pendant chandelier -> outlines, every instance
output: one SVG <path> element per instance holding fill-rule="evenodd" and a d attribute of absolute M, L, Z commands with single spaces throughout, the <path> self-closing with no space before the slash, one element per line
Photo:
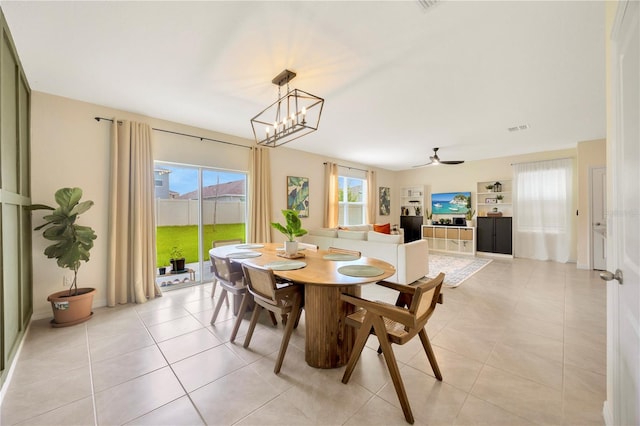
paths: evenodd
<path fill-rule="evenodd" d="M 271 81 L 278 86 L 278 100 L 251 119 L 252 127 L 256 143 L 262 146 L 277 147 L 317 130 L 324 103 L 324 99 L 298 89 L 289 90 L 289 83 L 297 74 L 288 70 L 284 70 Z M 281 89 L 285 84 L 287 92 L 281 97 Z"/>

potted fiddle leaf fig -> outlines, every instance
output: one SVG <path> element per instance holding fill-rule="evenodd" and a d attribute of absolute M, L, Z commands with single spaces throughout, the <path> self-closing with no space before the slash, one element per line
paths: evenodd
<path fill-rule="evenodd" d="M 288 255 L 295 255 L 297 252 L 297 242 L 295 238 L 307 234 L 306 230 L 302 228 L 302 224 L 297 211 L 290 209 L 283 209 L 282 212 L 286 221 L 285 225 L 272 221 L 271 226 L 279 231 L 287 237 L 287 241 L 285 241 L 285 253 Z"/>
<path fill-rule="evenodd" d="M 42 237 L 54 243 L 45 248 L 44 253 L 49 259 L 56 259 L 58 266 L 73 272 L 73 280 L 69 289 L 51 294 L 46 300 L 51 301 L 54 317 L 51 323 L 53 327 L 60 327 L 78 324 L 91 318 L 93 298 L 96 291 L 95 288 L 77 288 L 77 275 L 82 262 L 89 261 L 91 249 L 97 236 L 91 227 L 79 225 L 77 221 L 81 215 L 94 205 L 93 201 L 80 201 L 84 192 L 78 187 L 73 188 L 62 188 L 56 191 L 55 200 L 58 206 L 54 207 L 42 204 L 35 204 L 28 207 L 29 210 L 50 210 L 52 213 L 44 216 L 45 223 L 35 228 L 34 231 L 43 230 Z"/>

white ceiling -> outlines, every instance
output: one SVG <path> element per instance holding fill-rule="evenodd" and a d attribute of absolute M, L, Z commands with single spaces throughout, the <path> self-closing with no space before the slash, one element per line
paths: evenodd
<path fill-rule="evenodd" d="M 416 1 L 308 1 L 99 2 L 62 2 L 0 1 L 32 89 L 252 139 L 250 118 L 277 99 L 277 88 L 270 80 L 286 68 L 298 73 L 290 85 L 326 99 L 319 130 L 286 146 L 395 171 L 426 162 L 436 146 L 441 160 L 473 160 L 574 147 L 578 141 L 605 138 L 605 58 L 604 1 L 443 1 L 426 10 Z M 528 123 L 528 131 L 508 132 L 507 128 Z"/>

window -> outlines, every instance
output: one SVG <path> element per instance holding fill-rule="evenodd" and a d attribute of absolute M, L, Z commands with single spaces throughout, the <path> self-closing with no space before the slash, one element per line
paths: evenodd
<path fill-rule="evenodd" d="M 514 256 L 542 260 L 553 260 L 559 262 L 567 262 L 573 259 L 572 248 L 575 244 L 572 219 L 573 207 L 573 159 L 561 159 L 541 161 L 532 163 L 522 163 L 514 165 Z"/>
<path fill-rule="evenodd" d="M 365 223 L 365 214 L 367 206 L 367 196 L 366 179 L 355 177 L 339 176 L 338 180 L 339 192 L 339 225 L 356 225 Z"/>
<path fill-rule="evenodd" d="M 155 162 L 155 182 L 161 181 L 162 185 L 156 185 L 156 239 L 157 265 L 168 270 L 174 246 L 179 249 L 186 260 L 186 269 L 194 271 L 194 275 L 161 276 L 157 280 L 159 285 L 168 289 L 182 286 L 183 282 L 187 285 L 211 281 L 212 277 L 209 266 L 209 250 L 214 240 L 240 239 L 246 242 L 246 209 L 247 175 L 244 173 L 170 163 Z"/>

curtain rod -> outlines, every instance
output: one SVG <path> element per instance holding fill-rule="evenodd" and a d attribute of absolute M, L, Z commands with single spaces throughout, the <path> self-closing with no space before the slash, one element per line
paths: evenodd
<path fill-rule="evenodd" d="M 152 128 L 152 130 L 167 133 L 188 137 L 200 139 L 202 141 L 206 140 L 208 141 L 226 144 L 245 148 L 252 149 L 252 147 L 225 141 L 204 137 L 178 132 L 162 129 L 156 128 Z M 102 120 L 113 122 L 113 119 L 106 118 L 100 117 L 94 117 L 95 120 L 99 122 Z M 118 121 L 118 124 L 122 124 L 122 121 Z"/>
<path fill-rule="evenodd" d="M 336 164 L 337 166 L 349 169 L 350 171 L 351 169 L 356 170 L 366 172 L 370 171 L 369 170 L 357 168 L 356 167 L 352 167 L 339 164 Z M 329 163 L 327 162 L 322 163 L 325 165 Z"/>
<path fill-rule="evenodd" d="M 510 164 L 511 166 L 525 164 L 531 164 L 549 161 L 560 160 L 570 159 L 572 160 L 576 157 L 564 157 L 562 158 L 554 158 L 545 160 L 541 160 L 528 162 L 527 161 L 516 163 L 512 163 Z"/>

